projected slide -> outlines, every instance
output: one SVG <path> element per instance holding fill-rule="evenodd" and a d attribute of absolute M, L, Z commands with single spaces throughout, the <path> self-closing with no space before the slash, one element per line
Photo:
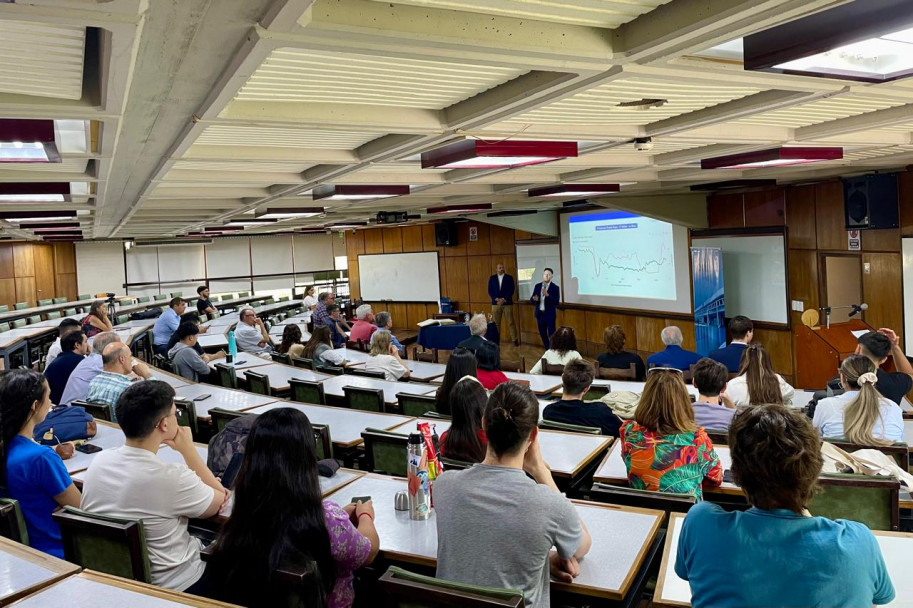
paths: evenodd
<path fill-rule="evenodd" d="M 668 223 L 620 211 L 610 211 L 601 213 L 582 215 L 569 218 L 569 244 L 572 276 L 577 279 L 578 294 L 599 296 L 669 300 L 677 300 L 673 246 L 673 226 Z"/>

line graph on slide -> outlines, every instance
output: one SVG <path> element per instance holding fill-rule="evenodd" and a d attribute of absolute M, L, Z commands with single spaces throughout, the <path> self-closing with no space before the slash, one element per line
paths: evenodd
<path fill-rule="evenodd" d="M 570 224 L 572 274 L 578 283 L 578 294 L 673 300 L 677 297 L 673 256 L 673 237 L 671 224 L 648 218 L 627 216 L 616 219 L 598 219 L 594 221 L 583 221 Z"/>

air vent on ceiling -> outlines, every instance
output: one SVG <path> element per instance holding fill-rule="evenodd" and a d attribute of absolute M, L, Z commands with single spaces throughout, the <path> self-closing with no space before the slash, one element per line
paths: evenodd
<path fill-rule="evenodd" d="M 618 103 L 617 106 L 623 108 L 642 110 L 648 110 L 648 109 L 661 107 L 667 103 L 667 99 L 655 98 L 643 98 L 643 99 Z"/>

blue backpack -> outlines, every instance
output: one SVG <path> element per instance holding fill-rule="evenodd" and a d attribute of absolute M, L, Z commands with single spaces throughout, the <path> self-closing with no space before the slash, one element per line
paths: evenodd
<path fill-rule="evenodd" d="M 54 445 L 64 442 L 89 438 L 89 423 L 94 423 L 94 418 L 86 412 L 84 408 L 79 406 L 60 406 L 51 410 L 44 421 L 34 428 L 34 440 L 44 445 Z"/>

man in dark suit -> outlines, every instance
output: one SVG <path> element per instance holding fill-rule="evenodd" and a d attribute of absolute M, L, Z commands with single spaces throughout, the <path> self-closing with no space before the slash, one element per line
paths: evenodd
<path fill-rule="evenodd" d="M 741 357 L 745 349 L 751 342 L 753 338 L 753 324 L 751 320 L 744 316 L 739 315 L 732 318 L 729 323 L 729 331 L 731 338 L 730 344 L 723 348 L 710 351 L 709 358 L 726 365 L 730 373 L 738 373 Z"/>
<path fill-rule="evenodd" d="M 501 324 L 502 316 L 506 318 L 512 340 L 515 346 L 519 346 L 518 334 L 513 314 L 513 297 L 515 290 L 515 282 L 513 277 L 505 272 L 504 263 L 498 263 L 496 267 L 497 272 L 489 278 L 488 291 L 492 306 L 492 316 L 494 323 L 498 325 L 501 334 L 505 333 Z"/>
<path fill-rule="evenodd" d="M 499 346 L 493 342 L 487 340 L 484 336 L 487 330 L 487 320 L 483 314 L 476 314 L 470 320 L 468 324 L 472 335 L 458 344 L 458 348 L 464 348 L 471 351 L 476 354 L 481 350 L 488 350 L 492 352 L 491 360 L 495 362 L 498 369 L 500 368 L 500 359 Z"/>
<path fill-rule="evenodd" d="M 560 288 L 552 282 L 553 272 L 552 268 L 545 268 L 543 275 L 543 281 L 535 285 L 532 297 L 529 300 L 535 304 L 535 316 L 540 334 L 544 347 L 548 350 L 550 343 L 549 338 L 555 331 L 557 305 L 560 301 Z"/>

